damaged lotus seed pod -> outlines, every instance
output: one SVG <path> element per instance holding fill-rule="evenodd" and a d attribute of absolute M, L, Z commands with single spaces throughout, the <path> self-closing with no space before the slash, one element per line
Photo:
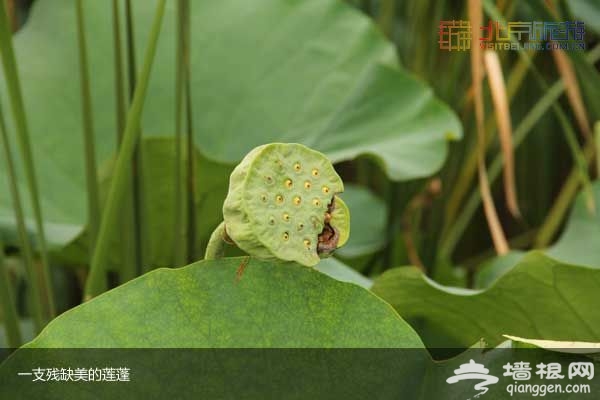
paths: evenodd
<path fill-rule="evenodd" d="M 297 262 L 306 266 L 313 266 L 345 243 L 349 236 L 349 209 L 337 194 L 343 192 L 343 183 L 330 162 L 324 155 L 299 144 L 274 143 L 257 147 L 250 152 L 231 173 L 229 191 L 223 207 L 224 221 L 212 235 L 205 256 L 206 260 L 222 256 L 224 241 L 231 241 L 251 256 L 266 259 L 278 259 Z"/>

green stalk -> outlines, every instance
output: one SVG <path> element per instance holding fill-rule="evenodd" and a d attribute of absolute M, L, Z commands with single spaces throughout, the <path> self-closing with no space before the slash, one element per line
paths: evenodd
<path fill-rule="evenodd" d="M 125 113 L 126 107 L 123 95 L 124 91 L 124 82 L 121 40 L 120 23 L 118 0 L 112 0 L 112 7 L 113 29 L 114 68 L 115 74 L 115 85 L 116 109 L 117 141 L 119 143 L 121 142 L 123 133 L 125 118 Z"/>
<path fill-rule="evenodd" d="M 398 225 L 398 221 L 401 209 L 398 203 L 400 187 L 398 183 L 390 182 L 389 186 L 387 199 L 389 210 L 386 232 L 386 237 L 388 238 L 388 242 L 383 251 L 382 258 L 382 266 L 391 267 L 393 263 L 393 257 L 395 246 L 395 241 Z"/>
<path fill-rule="evenodd" d="M 144 265 L 142 248 L 143 232 L 142 226 L 143 222 L 141 214 L 141 181 L 140 177 L 142 160 L 139 148 L 139 139 L 142 135 L 141 130 L 141 126 L 138 126 L 137 141 L 136 142 L 132 162 L 131 187 L 133 188 L 130 202 L 132 211 L 132 227 L 133 253 L 135 260 L 136 275 L 142 274 Z M 130 100 L 133 99 L 136 86 L 136 69 L 135 46 L 133 21 L 131 0 L 125 0 L 126 24 L 127 51 L 128 65 L 129 90 Z"/>
<path fill-rule="evenodd" d="M 207 260 L 212 260 L 224 257 L 225 252 L 226 236 L 225 223 L 221 222 L 215 229 L 211 235 L 205 252 L 204 259 Z"/>
<path fill-rule="evenodd" d="M 388 38 L 392 38 L 393 34 L 394 19 L 395 13 L 395 0 L 381 0 L 379 6 L 378 18 L 377 18 L 380 28 L 383 32 Z"/>
<path fill-rule="evenodd" d="M 370 15 L 371 11 L 371 1 L 369 0 L 360 0 L 359 8 L 365 13 L 365 14 Z"/>
<path fill-rule="evenodd" d="M 600 121 L 595 123 L 594 132 L 596 147 L 596 179 L 600 179 Z"/>
<path fill-rule="evenodd" d="M 177 4 L 176 27 L 177 25 L 176 40 L 176 61 L 175 92 L 175 169 L 174 224 L 174 236 L 175 240 L 174 259 L 174 265 L 179 266 L 186 264 L 187 256 L 188 252 L 187 247 L 187 226 L 185 213 L 186 209 L 186 198 L 184 190 L 185 185 L 184 183 L 185 179 L 182 173 L 182 166 L 186 162 L 183 158 L 182 145 L 182 134 L 183 90 L 184 63 L 183 44 L 184 5 L 182 0 L 178 0 Z"/>
<path fill-rule="evenodd" d="M 95 150 L 94 139 L 93 119 L 88 68 L 85 33 L 85 27 L 82 0 L 76 0 L 77 31 L 79 50 L 79 59 L 83 125 L 84 143 L 84 147 L 86 167 L 86 178 L 88 209 L 88 217 L 90 244 L 90 249 L 93 250 L 99 227 L 100 217 L 99 194 Z"/>
<path fill-rule="evenodd" d="M 109 256 L 111 227 L 118 223 L 119 211 L 127 186 L 130 166 L 139 137 L 141 116 L 148 86 L 151 69 L 155 54 L 165 8 L 165 0 L 159 0 L 157 6 L 142 69 L 138 83 L 135 90 L 132 104 L 128 114 L 122 142 L 115 165 L 114 175 L 110 185 L 106 206 L 102 219 L 96 247 L 93 254 L 91 266 L 85 289 L 85 298 L 88 299 L 99 294 L 106 285 L 105 268 Z"/>
<path fill-rule="evenodd" d="M 36 273 L 34 263 L 33 253 L 27 232 L 21 199 L 17 182 L 17 178 L 15 169 L 8 135 L 5 124 L 1 105 L 0 107 L 0 137 L 4 151 L 4 156 L 6 165 L 6 169 L 8 173 L 9 187 L 11 194 L 17 225 L 18 234 L 26 271 L 30 286 L 28 291 L 31 297 L 31 302 L 34 325 L 36 332 L 40 332 L 46 321 L 44 317 L 44 304 L 42 295 L 43 291 L 40 278 Z M 0 251 L 3 252 L 3 247 Z"/>
<path fill-rule="evenodd" d="M 49 262 L 41 208 L 35 171 L 23 101 L 12 42 L 12 34 L 10 30 L 4 1 L 0 1 L 0 54 L 5 74 L 6 82 L 18 139 L 19 147 L 23 161 L 28 188 L 30 193 L 42 263 L 41 274 L 43 292 L 46 298 L 45 310 L 49 317 L 54 316 L 55 312 L 53 291 L 49 273 Z"/>
<path fill-rule="evenodd" d="M 569 123 L 563 111 L 558 107 L 554 106 L 559 117 L 559 122 L 563 129 L 567 143 L 571 151 L 575 167 L 578 171 L 582 185 L 583 183 L 586 199 L 587 207 L 590 212 L 595 213 L 595 201 L 593 191 L 591 185 L 591 180 L 588 174 L 588 167 L 586 159 L 580 147 L 573 129 Z"/>
<path fill-rule="evenodd" d="M 2 313 L 5 330 L 6 331 L 7 343 L 10 348 L 18 348 L 22 343 L 22 338 L 18 321 L 18 315 L 15 305 L 8 272 L 4 263 L 4 246 L 0 241 L 0 310 Z"/>
<path fill-rule="evenodd" d="M 114 66 L 115 74 L 115 96 L 117 136 L 117 151 L 120 147 L 122 140 L 125 122 L 126 105 L 124 95 L 124 79 L 121 40 L 121 29 L 119 13 L 119 0 L 113 0 L 112 4 L 113 30 Z M 121 226 L 120 232 L 123 239 L 121 245 L 121 251 L 120 282 L 126 282 L 137 276 L 136 261 L 132 245 L 134 237 L 132 207 L 133 209 L 132 197 L 129 189 L 124 196 L 123 206 L 120 212 Z"/>
<path fill-rule="evenodd" d="M 185 19 L 184 42 L 183 51 L 185 63 L 184 64 L 185 75 L 184 80 L 185 84 L 186 116 L 186 131 L 187 143 L 186 147 L 187 153 L 187 186 L 186 190 L 187 196 L 187 222 L 188 224 L 187 231 L 188 245 L 187 243 L 188 257 L 188 262 L 192 262 L 197 257 L 194 253 L 196 240 L 196 210 L 195 206 L 196 200 L 196 160 L 194 139 L 192 117 L 191 90 L 190 45 L 189 4 L 189 0 L 183 0 L 186 5 Z"/>
<path fill-rule="evenodd" d="M 535 248 L 544 248 L 548 246 L 558 230 L 567 213 L 578 190 L 581 176 L 579 166 L 574 166 L 548 214 L 544 222 L 540 228 L 535 238 L 534 245 Z M 583 152 L 586 162 L 590 162 L 594 155 L 594 147 L 593 143 L 588 143 Z"/>

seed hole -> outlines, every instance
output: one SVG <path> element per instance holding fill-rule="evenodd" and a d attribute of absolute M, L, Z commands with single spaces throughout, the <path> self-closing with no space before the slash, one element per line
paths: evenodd
<path fill-rule="evenodd" d="M 311 241 L 308 239 L 304 239 L 303 242 L 306 248 L 310 249 Z"/>
<path fill-rule="evenodd" d="M 283 213 L 282 217 L 284 221 L 289 222 L 290 218 L 290 215 L 287 213 Z"/>
<path fill-rule="evenodd" d="M 293 182 L 290 178 L 286 179 L 284 183 L 286 188 L 290 189 L 291 188 L 293 187 Z"/>
<path fill-rule="evenodd" d="M 322 191 L 324 194 L 328 194 L 330 191 L 329 187 L 325 186 L 322 187 Z"/>
<path fill-rule="evenodd" d="M 265 180 L 267 184 L 272 184 L 273 182 L 273 178 L 271 176 L 267 176 L 266 175 Z"/>
<path fill-rule="evenodd" d="M 289 234 L 288 232 L 284 232 L 282 236 L 283 240 L 285 241 L 289 240 Z"/>
<path fill-rule="evenodd" d="M 297 162 L 293 165 L 295 166 L 293 167 L 296 172 L 300 172 L 301 170 L 301 164 Z"/>
<path fill-rule="evenodd" d="M 302 223 L 298 224 L 297 229 L 299 231 L 303 230 L 304 229 L 304 225 L 305 224 Z"/>
<path fill-rule="evenodd" d="M 319 207 L 321 206 L 321 202 L 318 198 L 314 198 L 313 201 L 312 200 L 314 206 Z"/>
<path fill-rule="evenodd" d="M 310 181 L 305 181 L 304 185 L 305 189 L 309 190 L 311 187 L 312 186 Z"/>
<path fill-rule="evenodd" d="M 272 216 L 270 216 L 269 219 L 269 225 L 275 225 L 275 218 Z"/>
<path fill-rule="evenodd" d="M 261 196 L 261 200 L 264 202 L 268 201 L 267 200 L 267 196 L 266 194 L 262 194 Z"/>
<path fill-rule="evenodd" d="M 312 175 L 316 177 L 319 176 L 319 172 L 318 169 L 314 168 L 313 170 L 312 168 Z"/>
<path fill-rule="evenodd" d="M 296 205 L 300 205 L 301 203 L 301 197 L 299 196 L 295 196 L 293 200 L 293 203 Z"/>
<path fill-rule="evenodd" d="M 281 195 L 277 195 L 275 199 L 277 204 L 282 204 L 284 200 L 284 197 Z"/>

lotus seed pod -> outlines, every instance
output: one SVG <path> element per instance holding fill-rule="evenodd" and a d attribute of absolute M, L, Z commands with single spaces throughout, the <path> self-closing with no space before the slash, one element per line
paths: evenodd
<path fill-rule="evenodd" d="M 303 265 L 312 266 L 318 263 L 321 256 L 326 256 L 346 241 L 349 234 L 349 208 L 335 195 L 343 191 L 343 183 L 330 162 L 324 155 L 299 144 L 274 143 L 257 147 L 250 152 L 233 171 L 230 178 L 229 192 L 222 208 L 227 236 L 240 248 L 252 256 L 265 259 L 273 258 L 297 262 Z"/>
<path fill-rule="evenodd" d="M 335 208 L 332 213 L 331 224 L 333 226 L 339 231 L 339 237 L 337 247 L 342 247 L 348 241 L 350 234 L 350 227 L 349 210 L 346 204 L 341 198 L 336 196 L 335 201 Z"/>

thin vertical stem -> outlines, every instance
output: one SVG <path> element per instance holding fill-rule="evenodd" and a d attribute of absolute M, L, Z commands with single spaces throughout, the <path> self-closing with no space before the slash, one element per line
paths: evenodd
<path fill-rule="evenodd" d="M 393 38 L 393 30 L 395 14 L 395 0 L 381 0 L 379 5 L 378 16 L 378 23 L 381 29 L 385 35 L 389 38 Z"/>
<path fill-rule="evenodd" d="M 192 262 L 195 258 L 194 252 L 196 239 L 196 211 L 195 207 L 196 195 L 196 180 L 195 167 L 196 163 L 194 139 L 192 115 L 191 80 L 190 55 L 190 23 L 189 19 L 190 11 L 190 4 L 189 0 L 183 0 L 183 16 L 182 41 L 183 68 L 184 74 L 183 79 L 185 91 L 186 122 L 187 152 L 187 221 L 188 225 L 187 230 L 187 235 L 188 241 L 187 246 L 188 256 L 188 262 Z"/>
<path fill-rule="evenodd" d="M 11 30 L 14 32 L 18 29 L 19 25 L 19 21 L 17 13 L 17 8 L 15 2 L 15 0 L 5 0 L 5 3 L 7 7 L 7 14 L 9 18 L 11 25 Z"/>
<path fill-rule="evenodd" d="M 596 179 L 600 179 L 600 122 L 596 122 L 594 129 L 595 142 L 596 146 Z"/>
<path fill-rule="evenodd" d="M 10 31 L 4 1 L 0 1 L 0 52 L 5 74 L 7 87 L 15 124 L 19 147 L 23 161 L 26 178 L 31 200 L 37 232 L 37 236 L 42 264 L 41 273 L 43 292 L 46 298 L 46 313 L 51 317 L 55 315 L 54 298 L 52 284 L 49 274 L 49 263 L 46 242 L 34 163 L 31 148 L 29 134 L 20 84 L 12 42 L 12 35 Z"/>
<path fill-rule="evenodd" d="M 556 112 L 566 140 L 572 154 L 574 166 L 577 168 L 585 194 L 587 208 L 593 215 L 595 212 L 595 200 L 590 178 L 588 174 L 588 163 L 582 150 L 579 146 L 576 135 L 567 118 L 563 111 L 554 104 L 555 112 Z"/>
<path fill-rule="evenodd" d="M 132 234 L 134 255 L 137 275 L 143 274 L 143 266 L 142 235 L 143 231 L 141 226 L 143 222 L 141 214 L 141 183 L 140 175 L 142 162 L 139 147 L 139 139 L 142 134 L 140 125 L 138 129 L 137 139 L 132 160 L 132 168 L 131 185 L 133 189 L 131 199 L 133 213 L 132 218 L 133 225 Z M 135 49 L 135 43 L 131 0 L 125 0 L 127 52 L 128 67 L 129 95 L 131 101 L 135 92 L 137 81 Z"/>
<path fill-rule="evenodd" d="M 573 63 L 568 57 L 564 51 L 560 49 L 556 49 L 551 51 L 560 74 L 565 84 L 567 97 L 573 111 L 576 121 L 585 140 L 592 140 L 592 135 L 591 128 L 579 84 Z"/>
<path fill-rule="evenodd" d="M 79 54 L 80 77 L 82 108 L 85 162 L 86 162 L 86 178 L 88 209 L 88 218 L 90 245 L 90 249 L 93 249 L 98 231 L 100 220 L 99 192 L 98 185 L 94 137 L 93 119 L 90 88 L 85 33 L 85 24 L 84 20 L 82 0 L 76 0 L 77 30 Z"/>
<path fill-rule="evenodd" d="M 120 26 L 119 7 L 118 0 L 112 0 L 112 7 L 113 29 L 114 68 L 115 76 L 115 95 L 117 135 L 118 144 L 121 142 L 124 128 L 126 107 L 124 97 L 124 78 L 122 64 L 121 27 Z"/>
<path fill-rule="evenodd" d="M 117 223 L 121 202 L 127 186 L 129 169 L 139 137 L 140 132 L 139 127 L 151 71 L 161 27 L 165 6 L 165 0 L 159 0 L 157 6 L 139 80 L 135 90 L 132 104 L 128 113 L 123 139 L 115 165 L 114 175 L 110 185 L 106 206 L 102 219 L 96 247 L 92 258 L 92 262 L 85 290 L 85 298 L 88 299 L 100 293 L 105 284 L 105 266 L 108 261 L 111 227 Z"/>
<path fill-rule="evenodd" d="M 575 165 L 568 176 L 543 223 L 537 232 L 534 242 L 534 248 L 543 248 L 547 247 L 555 236 L 565 218 L 568 211 L 576 195 L 581 182 L 581 173 L 579 165 Z M 592 142 L 588 142 L 583 151 L 586 162 L 590 162 L 593 158 L 595 150 Z"/>
<path fill-rule="evenodd" d="M 182 145 L 182 124 L 184 73 L 183 35 L 184 17 L 184 0 L 177 0 L 176 28 L 176 62 L 175 93 L 175 169 L 174 224 L 174 236 L 175 240 L 174 259 L 174 265 L 180 266 L 186 263 L 188 253 L 187 246 L 187 230 L 188 224 L 184 222 L 187 218 L 185 217 L 187 198 L 184 191 L 185 185 L 185 179 L 182 173 L 182 167 L 185 162 L 183 158 Z"/>
<path fill-rule="evenodd" d="M 22 338 L 19 325 L 18 316 L 15 305 L 8 272 L 4 263 L 4 248 L 2 243 L 0 241 L 0 310 L 2 313 L 7 339 L 7 343 L 10 348 L 18 348 L 22 343 Z"/>
<path fill-rule="evenodd" d="M 112 4 L 113 28 L 114 67 L 115 79 L 115 96 L 117 136 L 117 149 L 119 149 L 122 141 L 125 120 L 126 108 L 125 93 L 121 38 L 121 27 L 119 7 L 119 0 L 113 0 Z M 135 255 L 132 244 L 134 239 L 132 207 L 133 208 L 132 198 L 130 190 L 126 190 L 124 197 L 123 206 L 120 212 L 121 226 L 121 253 L 120 282 L 127 282 L 137 276 L 137 271 Z"/>
<path fill-rule="evenodd" d="M 4 156 L 9 183 L 9 187 L 16 219 L 19 239 L 26 272 L 30 284 L 29 293 L 31 297 L 31 303 L 34 325 L 36 332 L 40 332 L 46 321 L 44 317 L 44 304 L 42 295 L 43 290 L 40 278 L 36 273 L 34 263 L 33 253 L 27 232 L 21 199 L 17 182 L 17 178 L 8 135 L 5 124 L 1 105 L 0 107 L 0 138 L 4 152 Z"/>
<path fill-rule="evenodd" d="M 371 11 L 371 0 L 360 0 L 360 4 L 359 7 L 365 14 L 370 15 Z"/>
<path fill-rule="evenodd" d="M 392 267 L 395 246 L 398 218 L 400 214 L 400 205 L 398 204 L 399 196 L 399 184 L 395 182 L 390 182 L 388 194 L 388 206 L 389 212 L 388 216 L 386 237 L 388 238 L 388 242 L 383 251 L 382 263 L 384 267 L 388 268 Z"/>
<path fill-rule="evenodd" d="M 485 163 L 485 155 L 486 143 L 484 119 L 484 104 L 482 86 L 483 75 L 482 62 L 483 60 L 481 48 L 478 46 L 480 34 L 479 29 L 474 29 L 472 41 L 474 44 L 471 51 L 471 70 L 473 82 L 474 94 L 475 115 L 476 120 L 478 164 L 479 188 L 483 202 L 485 215 L 496 252 L 500 255 L 505 254 L 510 250 L 496 211 L 492 196 Z M 481 0 L 469 0 L 469 18 L 473 27 L 478 27 L 482 25 Z"/>
<path fill-rule="evenodd" d="M 518 205 L 515 172 L 514 157 L 512 139 L 512 127 L 510 111 L 500 60 L 497 53 L 491 49 L 484 52 L 484 63 L 487 73 L 488 81 L 496 118 L 498 135 L 504 160 L 504 187 L 505 199 L 507 206 L 514 218 L 521 218 L 520 210 Z"/>

